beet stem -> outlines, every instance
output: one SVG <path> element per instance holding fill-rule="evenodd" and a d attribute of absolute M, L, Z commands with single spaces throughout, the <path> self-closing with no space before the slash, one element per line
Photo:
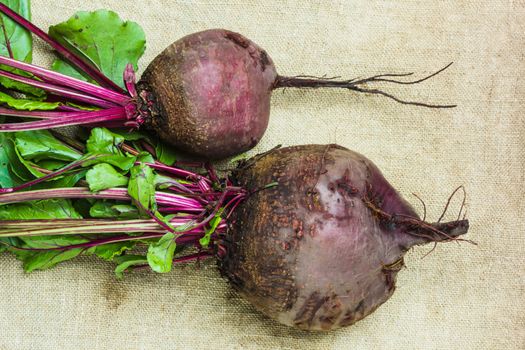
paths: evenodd
<path fill-rule="evenodd" d="M 107 101 L 123 105 L 129 102 L 130 96 L 125 95 L 103 87 L 87 82 L 56 72 L 31 64 L 7 57 L 0 56 L 0 64 L 1 64 L 15 68 L 28 72 L 51 83 L 60 85 L 74 89 L 90 95 L 96 97 L 103 99 Z"/>
<path fill-rule="evenodd" d="M 34 118 L 41 119 L 48 119 L 64 117 L 70 115 L 78 115 L 78 112 L 72 112 L 50 111 L 31 111 L 17 110 L 6 108 L 0 107 L 0 115 L 14 117 Z"/>
<path fill-rule="evenodd" d="M 52 84 L 40 81 L 9 72 L 0 69 L 0 76 L 6 77 L 6 78 L 32 86 L 43 89 L 53 94 L 61 96 L 83 102 L 93 105 L 107 108 L 114 107 L 115 103 L 100 99 L 65 87 Z"/>
<path fill-rule="evenodd" d="M 9 204 L 35 200 L 41 200 L 59 198 L 79 199 L 82 198 L 107 199 L 130 201 L 131 199 L 126 188 L 115 188 L 104 190 L 97 192 L 92 192 L 87 188 L 75 187 L 69 188 L 59 188 L 17 192 L 5 193 L 0 195 L 0 204 Z M 205 209 L 199 201 L 179 195 L 165 192 L 157 191 L 155 195 L 157 203 L 160 205 L 181 207 L 180 211 L 201 211 Z"/>
<path fill-rule="evenodd" d="M 118 121 L 122 126 L 128 118 L 123 107 L 114 107 L 109 109 L 96 111 L 77 113 L 65 113 L 66 116 L 62 117 L 56 117 L 37 121 L 14 123 L 0 124 L 0 132 L 8 132 L 21 131 L 38 130 L 62 127 L 77 125 L 83 125 Z"/>

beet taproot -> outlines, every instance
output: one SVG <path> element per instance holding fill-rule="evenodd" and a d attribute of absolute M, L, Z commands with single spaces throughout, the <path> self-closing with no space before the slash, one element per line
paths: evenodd
<path fill-rule="evenodd" d="M 468 232 L 468 220 L 462 220 L 445 223 L 428 224 L 422 221 L 411 207 L 385 179 L 373 163 L 361 155 L 336 145 L 309 145 L 285 148 L 268 153 L 237 171 L 236 177 L 242 187 L 256 189 L 276 181 L 276 187 L 258 191 L 242 202 L 235 212 L 230 229 L 223 239 L 227 254 L 219 261 L 220 269 L 234 287 L 260 311 L 283 324 L 307 330 L 329 330 L 353 324 L 371 313 L 394 293 L 397 272 L 403 267 L 403 256 L 413 246 L 430 242 L 446 241 Z"/>

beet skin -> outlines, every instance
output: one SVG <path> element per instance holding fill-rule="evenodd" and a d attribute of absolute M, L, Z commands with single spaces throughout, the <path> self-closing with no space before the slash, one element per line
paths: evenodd
<path fill-rule="evenodd" d="M 284 324 L 307 330 L 328 330 L 350 325 L 370 314 L 391 296 L 395 288 L 396 275 L 403 265 L 403 256 L 411 246 L 434 241 L 443 241 L 467 232 L 468 224 L 466 220 L 432 225 L 422 222 L 409 204 L 400 197 L 372 162 L 361 155 L 336 145 L 310 145 L 281 149 L 267 153 L 241 168 L 237 173 L 239 184 L 246 188 L 256 190 L 235 212 L 232 225 L 223 241 L 228 253 L 220 262 L 220 269 L 238 291 L 262 312 Z M 277 186 L 262 189 L 275 181 Z"/>
<path fill-rule="evenodd" d="M 272 88 L 277 76 L 273 63 L 264 50 L 248 39 L 239 34 L 225 30 L 220 29 L 205 31 L 189 35 L 173 43 L 154 59 L 143 74 L 138 86 L 139 92 L 151 110 L 151 116 L 146 122 L 146 126 L 164 141 L 182 150 L 195 155 L 211 159 L 218 159 L 244 152 L 257 144 L 267 128 L 270 110 L 270 99 Z"/>

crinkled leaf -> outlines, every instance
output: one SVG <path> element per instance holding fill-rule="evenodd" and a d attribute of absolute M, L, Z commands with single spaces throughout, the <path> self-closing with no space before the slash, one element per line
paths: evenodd
<path fill-rule="evenodd" d="M 123 22 L 115 12 L 104 10 L 100 10 L 92 12 L 78 12 L 67 21 L 49 28 L 49 34 L 56 40 L 79 53 L 85 60 L 93 64 L 114 82 L 124 88 L 123 73 L 127 64 L 131 63 L 136 71 L 138 61 L 145 49 L 145 35 L 142 29 L 137 23 L 129 21 Z M 64 65 L 57 64 L 54 66 L 64 68 Z M 62 72 L 67 74 L 67 70 Z"/>
<path fill-rule="evenodd" d="M 115 270 L 115 275 L 116 273 L 117 278 L 122 279 L 123 277 L 123 273 L 129 268 L 133 266 L 140 265 L 144 265 L 148 263 L 148 261 L 145 256 L 135 255 L 123 255 L 125 256 L 116 257 L 115 260 L 118 264 Z"/>
<path fill-rule="evenodd" d="M 126 139 L 120 135 L 112 132 L 106 128 L 94 128 L 91 132 L 89 137 L 86 143 L 86 149 L 88 153 L 95 154 L 101 153 L 120 154 L 121 152 L 118 146 Z"/>
<path fill-rule="evenodd" d="M 0 102 L 7 105 L 12 108 L 19 110 L 27 110 L 31 111 L 36 110 L 54 110 L 60 106 L 60 102 L 49 102 L 34 100 L 22 99 L 18 99 L 11 96 L 7 94 L 0 92 Z"/>
<path fill-rule="evenodd" d="M 137 208 L 131 205 L 123 204 L 116 204 L 112 202 L 104 201 L 97 201 L 90 209 L 89 213 L 91 217 L 96 218 L 116 218 L 123 219 L 138 218 L 138 212 Z"/>
<path fill-rule="evenodd" d="M 77 151 L 65 145 L 54 137 L 46 130 L 37 130 L 33 131 L 17 132 L 15 135 L 16 145 L 19 152 L 24 159 L 36 161 L 43 159 L 54 159 L 68 161 L 77 160 L 82 156 Z"/>
<path fill-rule="evenodd" d="M 101 245 L 91 248 L 87 253 L 92 253 L 105 260 L 110 261 L 114 260 L 117 257 L 121 256 L 124 252 L 133 248 L 137 244 L 133 241 L 126 241 L 124 242 L 120 242 Z"/>
<path fill-rule="evenodd" d="M 123 170 L 128 170 L 133 166 L 136 161 L 136 157 L 123 154 L 118 147 L 125 140 L 122 136 L 112 132 L 105 128 L 96 128 L 92 130 L 86 144 L 86 149 L 89 154 L 107 154 L 107 156 L 101 157 L 89 162 L 87 162 L 83 165 L 87 166 L 99 163 L 107 163 L 117 167 Z"/>
<path fill-rule="evenodd" d="M 76 249 L 64 250 L 37 251 L 23 250 L 13 250 L 18 259 L 22 260 L 24 270 L 29 273 L 35 270 L 44 270 L 52 267 L 61 262 L 72 259 L 79 255 L 82 251 L 81 247 Z"/>
<path fill-rule="evenodd" d="M 156 211 L 155 192 L 155 175 L 152 169 L 146 165 L 141 163 L 136 165 L 130 169 L 130 178 L 128 186 L 128 193 L 135 201 L 139 203 L 141 207 L 147 210 Z"/>
<path fill-rule="evenodd" d="M 128 184 L 128 177 L 125 176 L 116 171 L 114 167 L 109 164 L 105 163 L 100 163 L 92 167 L 86 174 L 86 180 L 88 183 L 89 187 L 92 192 L 97 192 L 109 188 L 123 186 Z"/>
<path fill-rule="evenodd" d="M 147 257 L 148 264 L 149 264 L 153 271 L 160 273 L 166 273 L 171 271 L 175 249 L 176 249 L 175 236 L 172 232 L 168 232 L 155 243 L 150 244 L 148 248 Z"/>
<path fill-rule="evenodd" d="M 0 205 L 0 220 L 15 220 L 38 219 L 54 219 L 73 218 L 78 219 L 82 218 L 73 206 L 70 200 L 64 199 L 49 199 L 45 200 L 33 201 L 28 202 Z"/>

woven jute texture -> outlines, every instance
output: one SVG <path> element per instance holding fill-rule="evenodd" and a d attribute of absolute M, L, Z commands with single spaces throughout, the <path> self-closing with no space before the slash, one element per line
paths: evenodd
<path fill-rule="evenodd" d="M 110 264 L 84 257 L 48 271 L 25 274 L 19 262 L 7 254 L 0 257 L 0 349 L 456 349 L 525 349 L 525 203 L 524 198 L 525 142 L 525 1 L 516 0 L 456 0 L 428 1 L 350 0 L 346 1 L 298 0 L 187 1 L 33 0 L 33 19 L 42 28 L 67 19 L 76 11 L 109 8 L 144 27 L 149 45 L 140 65 L 141 70 L 166 46 L 185 34 L 209 28 L 222 27 L 243 33 L 268 51 L 282 75 L 312 74 L 353 78 L 388 72 L 427 74 L 454 60 L 454 65 L 438 77 L 417 86 L 383 87 L 404 98 L 437 103 L 458 103 L 456 109 L 436 110 L 401 105 L 382 97 L 331 90 L 289 90 L 274 92 L 269 130 L 253 154 L 280 144 L 337 143 L 366 155 L 381 168 L 386 178 L 422 212 L 420 202 L 410 194 L 417 193 L 426 203 L 428 220 L 437 220 L 451 192 L 459 185 L 466 186 L 468 215 L 472 225 L 467 237 L 478 244 L 450 243 L 439 245 L 426 257 L 432 246 L 417 247 L 406 256 L 407 267 L 399 274 L 396 294 L 368 318 L 349 328 L 326 334 L 312 334 L 288 329 L 260 315 L 221 279 L 213 262 L 178 267 L 166 276 L 145 272 L 129 274 L 123 281 L 116 281 Z M 37 62 L 45 63 L 51 51 L 38 43 Z M 451 203 L 450 219 L 456 215 L 462 199 L 458 196 Z"/>

